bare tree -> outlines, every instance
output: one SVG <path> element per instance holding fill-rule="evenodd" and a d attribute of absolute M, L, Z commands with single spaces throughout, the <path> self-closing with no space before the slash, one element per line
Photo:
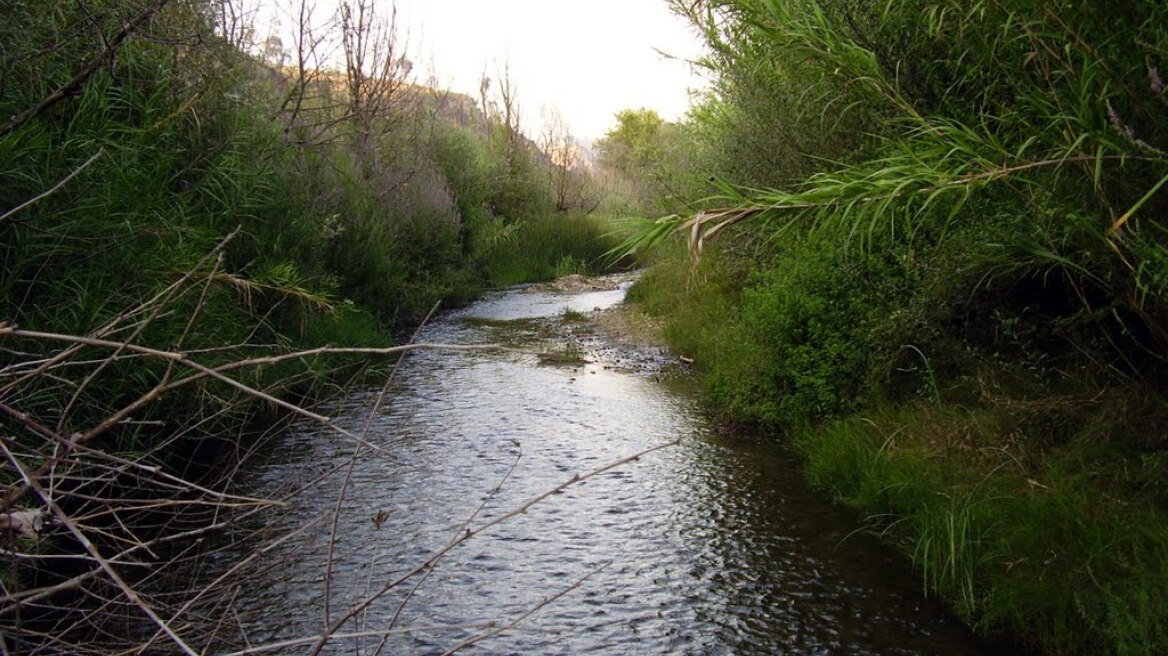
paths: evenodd
<path fill-rule="evenodd" d="M 229 44 L 237 49 L 244 50 L 254 46 L 254 28 L 260 0 L 217 0 L 209 3 L 209 9 L 213 18 L 215 32 Z"/>
<path fill-rule="evenodd" d="M 280 64 L 275 70 L 282 79 L 291 79 L 280 108 L 285 117 L 285 139 L 287 143 L 308 144 L 317 142 L 333 125 L 332 110 L 326 83 L 321 85 L 324 58 L 327 54 L 326 39 L 330 27 L 327 21 L 322 25 L 316 25 L 316 4 L 311 0 L 291 0 L 285 10 L 292 21 L 293 46 L 291 54 L 294 58 L 292 70 L 288 71 L 284 66 L 288 53 L 281 53 Z M 315 114 L 310 118 L 305 117 L 305 113 Z"/>
<path fill-rule="evenodd" d="M 347 89 L 348 116 L 355 124 L 359 141 L 366 149 L 375 133 L 391 132 L 401 118 L 401 114 L 395 110 L 412 70 L 412 63 L 403 55 L 404 44 L 399 43 L 396 4 L 391 2 L 388 18 L 377 13 L 375 0 L 342 0 L 338 10 L 342 48 L 345 60 L 345 81 Z"/>
<path fill-rule="evenodd" d="M 481 78 L 479 89 L 480 106 L 486 120 L 485 127 L 489 137 L 492 129 L 503 129 L 505 145 L 505 158 L 509 165 L 513 164 L 518 153 L 524 146 L 521 129 L 521 112 L 518 100 L 518 89 L 511 76 L 509 63 L 505 63 L 502 71 L 496 71 L 497 81 L 488 76 L 485 70 Z M 497 90 L 496 95 L 491 93 L 493 88 Z"/>
<path fill-rule="evenodd" d="M 504 67 L 499 86 L 500 110 L 500 118 L 506 131 L 507 147 L 507 159 L 509 163 L 513 162 L 522 146 L 520 110 L 517 88 L 512 79 L 508 62 Z"/>
<path fill-rule="evenodd" d="M 544 126 L 539 145 L 549 162 L 548 171 L 549 182 L 555 199 L 557 212 L 565 212 L 571 210 L 581 210 L 587 213 L 593 212 L 600 203 L 600 196 L 582 155 L 582 151 L 559 112 L 555 108 L 545 107 L 542 113 Z"/>
<path fill-rule="evenodd" d="M 490 92 L 492 84 L 492 80 L 488 75 L 485 68 L 480 78 L 479 95 L 480 109 L 484 117 L 488 118 L 494 115 L 495 111 L 494 105 L 490 97 Z M 485 128 L 490 124 L 484 123 Z"/>

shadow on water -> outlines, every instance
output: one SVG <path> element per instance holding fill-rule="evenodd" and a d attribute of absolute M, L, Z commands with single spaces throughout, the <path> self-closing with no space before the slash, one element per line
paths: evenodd
<path fill-rule="evenodd" d="M 330 603 L 333 617 L 416 565 L 450 540 L 481 503 L 480 524 L 581 473 L 675 438 L 681 442 L 567 489 L 457 546 L 429 573 L 402 607 L 414 580 L 391 591 L 345 628 L 351 632 L 415 627 L 388 640 L 385 654 L 438 654 L 485 629 L 426 626 L 505 623 L 531 612 L 515 629 L 472 645 L 465 654 L 985 654 L 965 629 L 923 595 L 902 561 L 856 529 L 855 518 L 808 492 L 790 455 L 772 446 L 716 432 L 700 415 L 691 394 L 656 381 L 673 359 L 661 351 L 616 347 L 588 326 L 559 320 L 565 306 L 581 313 L 613 305 L 622 299 L 624 285 L 614 291 L 568 295 L 512 290 L 445 317 L 427 328 L 424 340 L 466 343 L 503 339 L 521 348 L 489 353 L 422 352 L 411 356 L 398 374 L 390 400 L 373 420 L 370 443 L 356 459 L 338 518 L 338 539 L 333 547 Z M 314 635 L 323 628 L 329 539 L 327 524 L 274 546 L 232 601 L 250 644 Z M 272 494 L 321 477 L 265 528 L 278 536 L 334 511 L 353 445 L 337 435 L 306 426 L 287 434 L 241 478 L 244 494 Z M 353 394 L 328 410 L 345 427 L 359 431 L 374 400 L 375 390 Z M 539 354 L 567 341 L 587 352 L 587 364 L 541 367 Z M 376 653 L 379 637 L 339 641 L 327 653 Z M 225 570 L 244 550 L 219 555 L 218 567 Z"/>

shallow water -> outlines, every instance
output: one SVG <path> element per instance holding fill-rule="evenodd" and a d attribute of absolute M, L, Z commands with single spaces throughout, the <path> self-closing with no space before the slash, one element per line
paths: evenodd
<path fill-rule="evenodd" d="M 426 574 L 393 588 L 341 630 L 373 632 L 416 626 L 410 633 L 390 635 L 384 654 L 438 654 L 490 628 L 424 628 L 438 625 L 507 624 L 523 616 L 514 629 L 475 643 L 458 653 L 501 654 L 982 654 L 985 650 L 923 594 L 901 560 L 857 530 L 855 517 L 808 492 L 791 457 L 779 449 L 720 433 L 704 419 L 684 385 L 664 383 L 674 359 L 659 350 L 619 348 L 587 326 L 559 318 L 565 307 L 585 312 L 619 303 L 626 283 L 616 291 L 567 295 L 510 290 L 437 320 L 420 337 L 426 341 L 466 343 L 506 340 L 513 350 L 471 353 L 430 351 L 411 354 L 398 373 L 390 397 L 372 421 L 368 447 L 356 457 L 342 502 L 332 561 L 331 618 L 413 568 L 452 540 L 485 500 L 472 526 L 478 526 L 567 480 L 653 446 L 679 440 L 676 444 L 576 484 L 455 547 Z M 328 523 L 280 544 L 264 557 L 265 566 L 233 599 L 252 645 L 317 634 L 323 628 Z M 342 490 L 353 444 L 341 435 L 306 426 L 285 435 L 241 478 L 244 494 L 270 494 L 324 476 L 268 529 L 275 536 L 331 513 Z M 376 398 L 376 389 L 352 395 L 325 411 L 350 430 L 360 431 Z M 379 636 L 330 642 L 326 654 L 376 653 Z M 543 366 L 538 353 L 569 350 L 591 361 L 573 366 Z M 219 554 L 221 569 L 239 554 Z M 279 653 L 306 653 L 302 644 Z"/>

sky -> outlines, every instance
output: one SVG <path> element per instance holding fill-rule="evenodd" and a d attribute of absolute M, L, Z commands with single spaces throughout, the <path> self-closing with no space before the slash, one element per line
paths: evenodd
<path fill-rule="evenodd" d="M 703 84 L 687 62 L 701 55 L 700 39 L 685 21 L 671 14 L 664 0 L 397 0 L 399 36 L 406 38 L 409 55 L 420 83 L 432 74 L 440 86 L 476 97 L 484 70 L 494 81 L 500 79 L 504 68 L 509 67 L 522 113 L 522 130 L 533 138 L 540 133 L 545 108 L 555 108 L 576 138 L 590 141 L 601 137 L 615 124 L 614 114 L 625 108 L 651 108 L 670 121 L 683 117 L 688 106 L 689 90 Z M 393 0 L 378 0 L 379 9 L 389 10 Z M 321 10 L 333 3 L 321 0 Z"/>
<path fill-rule="evenodd" d="M 614 126 L 614 114 L 625 108 L 652 108 L 671 121 L 682 117 L 688 105 L 689 90 L 702 84 L 687 62 L 701 54 L 700 39 L 684 20 L 671 14 L 664 0 L 397 0 L 400 26 L 405 29 L 415 63 L 434 72 L 439 84 L 476 97 L 483 72 L 498 80 L 504 67 L 509 66 L 529 135 L 545 107 L 555 107 L 576 137 L 595 140 Z"/>

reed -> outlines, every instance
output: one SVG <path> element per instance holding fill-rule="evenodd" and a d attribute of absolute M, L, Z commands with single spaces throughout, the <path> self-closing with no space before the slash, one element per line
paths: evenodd
<path fill-rule="evenodd" d="M 1164 70 L 1168 52 L 1164 3 L 1134 2 L 1117 11 L 1077 2 L 941 2 L 861 3 L 831 0 L 716 0 L 671 3 L 700 29 L 711 49 L 704 62 L 714 81 L 681 128 L 695 138 L 693 160 L 713 181 L 682 212 L 644 223 L 617 251 L 657 260 L 629 297 L 663 320 L 665 336 L 678 351 L 695 358 L 713 412 L 795 443 L 812 481 L 871 518 L 870 527 L 913 559 L 925 585 L 985 635 L 1010 637 L 1041 653 L 1155 653 L 1164 650 L 1163 529 L 1162 461 L 1166 347 L 1164 274 L 1168 169 Z"/>

